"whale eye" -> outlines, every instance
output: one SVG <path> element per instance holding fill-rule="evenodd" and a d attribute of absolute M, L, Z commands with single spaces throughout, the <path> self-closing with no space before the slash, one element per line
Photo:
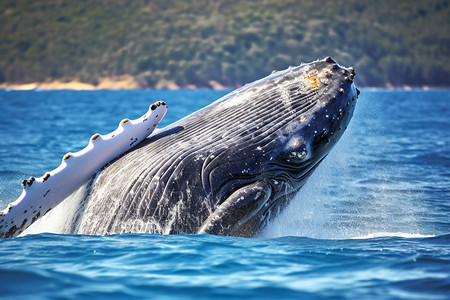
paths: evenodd
<path fill-rule="evenodd" d="M 305 144 L 297 149 L 287 152 L 287 160 L 289 161 L 296 162 L 300 162 L 305 160 L 306 157 L 307 159 L 308 153 L 308 152 Z"/>
<path fill-rule="evenodd" d="M 283 150 L 280 154 L 280 158 L 283 162 L 294 166 L 298 164 L 303 162 L 309 158 L 309 148 L 307 143 L 302 136 L 292 136 L 287 142 Z"/>

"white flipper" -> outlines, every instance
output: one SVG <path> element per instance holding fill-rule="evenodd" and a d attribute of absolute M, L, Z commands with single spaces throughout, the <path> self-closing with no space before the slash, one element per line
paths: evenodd
<path fill-rule="evenodd" d="M 0 238 L 14 237 L 18 235 L 36 220 L 60 203 L 68 196 L 83 184 L 93 175 L 109 162 L 138 144 L 153 132 L 167 111 L 167 106 L 165 102 L 159 101 L 149 107 L 148 112 L 138 119 L 134 120 L 123 119 L 116 130 L 104 136 L 97 134 L 93 135 L 85 148 L 75 153 L 69 153 L 65 155 L 59 167 L 39 178 L 32 177 L 22 182 L 23 190 L 19 198 L 8 206 L 5 210 L 0 211 Z"/>

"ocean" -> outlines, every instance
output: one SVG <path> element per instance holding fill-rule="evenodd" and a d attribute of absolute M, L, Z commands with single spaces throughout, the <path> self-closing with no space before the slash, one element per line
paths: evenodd
<path fill-rule="evenodd" d="M 347 131 L 285 211 L 256 237 L 251 239 L 205 235 L 175 235 L 129 234 L 106 236 L 61 235 L 48 224 L 17 238 L 0 240 L 0 299 L 77 299 L 81 298 L 210 299 L 450 299 L 450 90 L 400 90 L 362 89 L 353 118 Z M 94 133 L 106 134 L 114 130 L 123 118 L 136 119 L 146 112 L 149 104 L 163 99 L 170 107 L 159 127 L 167 125 L 223 96 L 229 91 L 198 90 L 64 91 L 2 91 L 0 98 L 0 210 L 21 195 L 21 179 L 41 176 L 59 165 L 64 154 L 81 150 Z"/>

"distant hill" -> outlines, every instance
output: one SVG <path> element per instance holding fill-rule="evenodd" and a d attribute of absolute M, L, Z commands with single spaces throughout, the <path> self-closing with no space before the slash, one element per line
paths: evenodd
<path fill-rule="evenodd" d="M 79 1 L 47 0 L 2 0 L 0 4 L 0 82 L 17 83 L 42 82 L 53 80 L 75 80 L 96 84 L 103 78 L 131 75 L 140 87 L 164 86 L 164 82 L 180 86 L 208 87 L 218 85 L 234 87 L 267 75 L 274 69 L 281 69 L 329 55 L 345 66 L 355 66 L 357 73 L 356 82 L 361 86 L 425 86 L 450 86 L 450 1 L 442 0 L 383 0 L 375 1 L 353 0 L 304 1 L 282 0 L 200 0 L 182 1 L 164 0 L 142 1 L 113 0 Z"/>

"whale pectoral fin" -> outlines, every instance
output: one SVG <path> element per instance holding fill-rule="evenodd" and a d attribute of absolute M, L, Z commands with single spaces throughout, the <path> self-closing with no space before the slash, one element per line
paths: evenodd
<path fill-rule="evenodd" d="M 164 101 L 158 101 L 150 106 L 146 114 L 135 120 L 123 119 L 116 130 L 106 135 L 94 134 L 85 148 L 75 153 L 69 153 L 64 156 L 59 167 L 39 178 L 32 177 L 22 182 L 23 190 L 19 198 L 13 202 L 4 210 L 0 212 L 0 238 L 9 238 L 17 236 L 38 219 L 55 207 L 86 182 L 104 166 L 119 156 L 127 152 L 149 136 L 154 130 L 164 116 L 168 108 Z"/>
<path fill-rule="evenodd" d="M 249 236 L 244 232 L 234 233 L 236 228 L 240 228 L 244 224 L 251 218 L 257 214 L 270 197 L 272 190 L 271 186 L 260 182 L 257 182 L 240 188 L 227 198 L 208 218 L 202 225 L 198 231 L 197 234 L 232 235 Z"/>

